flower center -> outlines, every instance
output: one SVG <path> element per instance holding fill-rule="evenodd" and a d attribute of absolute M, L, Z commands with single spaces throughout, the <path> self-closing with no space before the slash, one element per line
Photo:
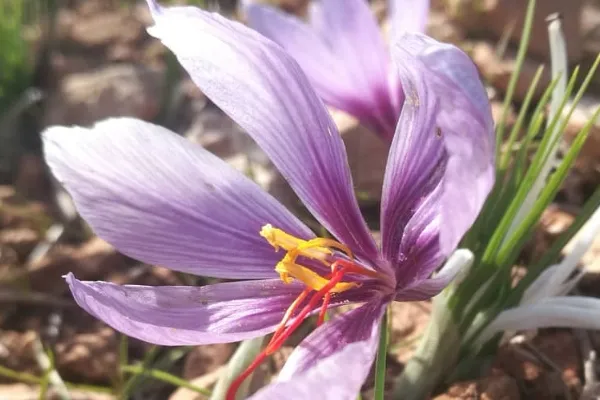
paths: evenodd
<path fill-rule="evenodd" d="M 302 282 L 306 287 L 290 305 L 268 344 L 247 369 L 234 380 L 228 389 L 226 400 L 235 400 L 236 393 L 243 382 L 262 362 L 265 358 L 278 350 L 292 333 L 300 326 L 304 319 L 320 305 L 320 309 L 317 325 L 321 325 L 325 319 L 326 311 L 330 302 L 332 294 L 340 293 L 360 286 L 359 282 L 341 282 L 346 274 L 352 274 L 375 278 L 382 277 L 378 272 L 362 267 L 354 262 L 354 255 L 348 247 L 334 240 L 325 238 L 317 238 L 309 240 L 302 240 L 268 224 L 262 227 L 260 234 L 278 251 L 281 247 L 287 252 L 275 268 L 283 282 L 288 284 L 296 280 Z M 317 261 L 329 268 L 331 272 L 324 277 L 314 271 L 298 262 L 299 257 Z"/>

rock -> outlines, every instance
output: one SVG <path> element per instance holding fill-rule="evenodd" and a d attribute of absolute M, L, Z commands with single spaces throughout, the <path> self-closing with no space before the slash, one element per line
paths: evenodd
<path fill-rule="evenodd" d="M 140 40 L 145 33 L 143 24 L 125 9 L 120 12 L 97 12 L 90 14 L 88 18 L 77 18 L 76 23 L 72 24 L 67 38 L 83 47 L 99 47 L 111 45 L 118 43 L 131 43 Z"/>
<path fill-rule="evenodd" d="M 0 399 L 9 400 L 35 400 L 39 399 L 41 388 L 37 386 L 31 386 L 19 383 L 20 384 L 12 384 L 0 385 Z M 115 400 L 114 396 L 107 394 L 100 393 L 81 390 L 69 390 L 69 395 L 71 400 Z M 60 400 L 61 396 L 51 387 L 49 387 L 44 400 Z"/>
<path fill-rule="evenodd" d="M 430 9 L 429 17 L 427 23 L 426 31 L 428 35 L 440 41 L 459 45 L 465 38 L 465 32 L 460 26 L 449 18 L 447 14 L 439 10 L 434 9 Z"/>
<path fill-rule="evenodd" d="M 494 39 L 501 39 L 507 30 L 510 30 L 510 38 L 513 44 L 518 45 L 522 34 L 523 22 L 528 2 L 524 0 L 444 0 L 448 12 L 452 19 L 471 32 L 487 35 Z M 529 49 L 529 54 L 544 60 L 549 60 L 549 46 L 546 17 L 554 13 L 560 13 L 562 17 L 562 25 L 567 43 L 568 58 L 571 63 L 579 61 L 582 55 L 581 18 L 582 14 L 583 0 L 566 1 L 562 0 L 546 0 L 537 2 Z"/>
<path fill-rule="evenodd" d="M 50 96 L 44 122 L 46 126 L 55 124 L 66 125 L 76 124 L 81 125 L 89 125 L 103 118 L 119 116 L 130 116 L 146 120 L 151 120 L 157 116 L 160 110 L 161 89 L 163 74 L 156 70 L 133 64 L 123 64 L 106 66 L 92 72 L 73 74 L 63 80 L 57 90 Z"/>
<path fill-rule="evenodd" d="M 582 30 L 583 42 L 583 48 L 584 56 L 588 58 L 595 58 L 600 52 L 600 4 L 594 4 L 588 1 L 583 7 L 581 30 Z"/>
<path fill-rule="evenodd" d="M 193 349 L 186 357 L 183 370 L 183 379 L 190 380 L 197 377 L 203 376 L 216 370 L 227 362 L 233 353 L 235 345 L 232 343 L 224 343 L 220 344 L 217 344 L 198 346 Z"/>
<path fill-rule="evenodd" d="M 31 329 L 24 332 L 20 332 L 9 330 L 0 330 L 0 364 L 10 369 L 32 373 L 38 373 L 38 367 L 33 354 L 33 343 L 37 337 L 37 333 Z"/>
<path fill-rule="evenodd" d="M 526 399 L 544 399 L 563 398 L 568 391 L 573 395 L 581 390 L 581 361 L 577 342 L 571 332 L 561 330 L 559 331 L 543 331 L 525 346 L 517 345 L 504 345 L 499 351 L 493 366 L 502 370 L 522 383 Z"/>
<path fill-rule="evenodd" d="M 67 290 L 67 286 L 62 276 L 70 272 L 74 273 L 79 279 L 88 280 L 101 279 L 113 270 L 126 267 L 126 258 L 119 253 L 110 245 L 99 238 L 95 237 L 80 246 L 73 246 L 63 245 L 49 252 L 50 253 L 22 270 L 32 289 L 48 293 L 60 294 Z"/>
<path fill-rule="evenodd" d="M 395 355 L 396 360 L 401 363 L 405 363 L 411 358 L 430 319 L 431 309 L 431 302 L 393 302 L 391 306 L 392 310 L 390 344 L 390 353 Z"/>
<path fill-rule="evenodd" d="M 35 230 L 28 228 L 16 228 L 12 229 L 0 230 L 0 244 L 12 248 L 17 254 L 22 261 L 35 246 L 40 239 L 39 235 Z"/>
<path fill-rule="evenodd" d="M 446 392 L 435 397 L 434 400 L 478 399 L 483 400 L 520 400 L 519 388 L 515 380 L 511 377 L 499 372 L 476 381 L 461 382 L 451 385 Z"/>
<path fill-rule="evenodd" d="M 483 41 L 475 42 L 470 50 L 471 56 L 484 78 L 494 87 L 505 93 L 507 89 L 512 74 L 516 67 L 516 53 L 511 50 L 507 50 L 502 58 L 499 56 L 491 42 Z M 513 101 L 522 102 L 529 88 L 537 70 L 541 63 L 535 61 L 531 59 L 526 59 L 523 65 L 519 79 L 516 86 Z M 535 97 L 539 98 L 547 87 L 551 80 L 550 70 L 547 66 L 543 72 L 535 93 Z"/>
<path fill-rule="evenodd" d="M 93 325 L 91 331 L 78 332 L 69 327 L 65 329 L 64 337 L 55 345 L 56 357 L 56 369 L 64 376 L 76 377 L 88 381 L 106 381 L 115 378 L 118 370 L 118 344 L 117 335 L 112 328 L 107 327 L 103 324 L 98 323 Z"/>

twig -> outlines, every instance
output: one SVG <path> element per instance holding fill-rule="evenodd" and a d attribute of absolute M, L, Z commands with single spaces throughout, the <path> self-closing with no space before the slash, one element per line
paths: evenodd
<path fill-rule="evenodd" d="M 11 304 L 17 303 L 22 304 L 53 307 L 64 308 L 70 308 L 75 306 L 74 302 L 55 297 L 46 293 L 29 291 L 25 292 L 18 290 L 4 287 L 0 289 L 0 304 L 4 303 Z"/>
<path fill-rule="evenodd" d="M 584 330 L 576 329 L 574 333 L 579 342 L 583 361 L 583 366 L 584 384 L 580 400 L 595 400 L 600 399 L 600 382 L 598 382 L 598 377 L 596 371 L 597 354 L 592 345 L 588 332 Z"/>
<path fill-rule="evenodd" d="M 40 369 L 46 372 L 48 381 L 56 390 L 58 397 L 62 400 L 69 400 L 71 399 L 67 388 L 64 382 L 54 367 L 53 363 L 46 353 L 40 340 L 36 337 L 32 344 L 35 357 Z"/>

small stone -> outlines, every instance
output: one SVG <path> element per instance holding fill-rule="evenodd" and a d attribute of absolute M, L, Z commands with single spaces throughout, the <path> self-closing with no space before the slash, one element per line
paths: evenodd
<path fill-rule="evenodd" d="M 101 279 L 108 273 L 117 269 L 126 267 L 126 259 L 111 246 L 100 238 L 95 237 L 80 246 L 60 246 L 41 259 L 26 267 L 22 273 L 26 275 L 32 289 L 48 293 L 60 294 L 67 290 L 67 286 L 62 276 L 70 272 L 74 273 L 78 278 L 84 280 Z"/>
<path fill-rule="evenodd" d="M 97 121 L 108 117 L 129 116 L 151 121 L 156 117 L 160 109 L 161 90 L 163 74 L 159 71 L 132 64 L 122 64 L 106 66 L 92 72 L 77 73 L 67 76 L 61 83 L 57 91 L 50 96 L 44 121 L 46 125 L 89 125 Z"/>
<path fill-rule="evenodd" d="M 22 259 L 32 250 L 40 239 L 39 235 L 35 230 L 28 228 L 13 228 L 13 229 L 0 230 L 0 244 L 11 247 L 18 255 Z"/>
<path fill-rule="evenodd" d="M 600 54 L 600 4 L 590 2 L 586 2 L 583 7 L 581 28 L 583 37 L 583 47 L 584 55 L 588 58 L 596 58 L 598 54 Z"/>
<path fill-rule="evenodd" d="M 78 45 L 84 47 L 98 47 L 107 46 L 119 42 L 135 42 L 140 39 L 144 33 L 144 28 L 141 23 L 128 12 L 125 9 L 122 13 L 110 12 L 93 13 L 87 18 L 78 18 L 76 23 L 72 24 L 69 39 Z"/>
<path fill-rule="evenodd" d="M 81 379 L 96 381 L 108 380 L 116 376 L 118 369 L 118 357 L 117 352 L 118 344 L 117 335 L 113 329 L 105 326 L 104 324 L 98 324 L 93 327 L 91 332 L 65 332 L 64 338 L 57 343 L 55 348 L 57 368 L 62 374 L 70 376 L 75 376 Z"/>
<path fill-rule="evenodd" d="M 469 399 L 492 400 L 520 400 L 519 388 L 514 378 L 499 372 L 476 381 L 461 382 L 451 385 L 444 394 L 436 396 L 433 400 L 448 400 Z"/>
<path fill-rule="evenodd" d="M 196 347 L 186 356 L 183 372 L 183 378 L 188 380 L 205 375 L 216 370 L 222 365 L 226 364 L 233 353 L 235 345 L 231 343 L 223 343 L 219 344 L 205 345 Z"/>
<path fill-rule="evenodd" d="M 434 9 L 430 9 L 429 17 L 427 23 L 426 30 L 427 34 L 436 39 L 443 42 L 455 44 L 457 45 L 463 41 L 465 37 L 465 32 L 461 27 L 449 18 L 447 14 L 439 10 Z"/>
<path fill-rule="evenodd" d="M 577 343 L 572 333 L 564 330 L 558 331 L 541 331 L 539 335 L 530 341 L 530 345 L 526 347 L 520 347 L 520 345 L 506 345 L 500 348 L 494 362 L 494 367 L 503 371 L 523 383 L 524 393 L 528 399 L 545 399 L 562 398 L 568 390 L 573 394 L 581 390 L 581 360 Z"/>

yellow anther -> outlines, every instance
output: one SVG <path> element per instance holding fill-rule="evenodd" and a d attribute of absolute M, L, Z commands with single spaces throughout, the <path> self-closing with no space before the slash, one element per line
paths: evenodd
<path fill-rule="evenodd" d="M 292 281 L 291 277 L 303 282 L 306 286 L 311 288 L 316 291 L 322 289 L 329 281 L 329 280 L 319 275 L 315 272 L 303 266 L 283 260 L 277 264 L 275 269 L 280 275 L 281 280 L 285 283 L 291 283 Z M 340 293 L 349 289 L 359 286 L 359 284 L 351 282 L 339 282 L 331 290 L 332 293 Z"/>
<path fill-rule="evenodd" d="M 346 246 L 332 239 L 322 238 L 316 238 L 305 242 L 301 244 L 296 248 L 299 250 L 305 250 L 313 248 L 331 248 L 336 249 L 345 253 L 350 259 L 354 258 L 351 250 Z"/>
<path fill-rule="evenodd" d="M 308 240 L 300 239 L 272 226 L 269 224 L 262 226 L 260 233 L 277 251 L 280 247 L 285 250 L 286 254 L 278 264 L 275 269 L 279 274 L 282 281 L 289 284 L 295 279 L 302 282 L 308 287 L 317 291 L 321 289 L 328 284 L 329 279 L 325 278 L 308 268 L 297 263 L 297 259 L 301 256 L 318 261 L 328 267 L 332 264 L 333 260 L 334 250 L 345 253 L 348 258 L 353 262 L 354 258 L 352 251 L 346 246 L 332 239 L 322 238 L 316 238 Z M 339 293 L 359 285 L 358 283 L 346 282 L 340 282 L 335 285 L 331 291 L 333 293 Z"/>
<path fill-rule="evenodd" d="M 309 258 L 324 261 L 334 253 L 327 247 L 337 248 L 340 246 L 345 247 L 339 243 L 335 246 L 325 246 L 318 241 L 329 241 L 336 244 L 338 242 L 328 239 L 313 239 L 308 241 L 300 239 L 272 226 L 273 225 L 267 224 L 262 227 L 260 234 L 263 237 L 278 251 L 280 247 L 289 252 L 294 252 L 295 257 L 304 256 Z"/>

